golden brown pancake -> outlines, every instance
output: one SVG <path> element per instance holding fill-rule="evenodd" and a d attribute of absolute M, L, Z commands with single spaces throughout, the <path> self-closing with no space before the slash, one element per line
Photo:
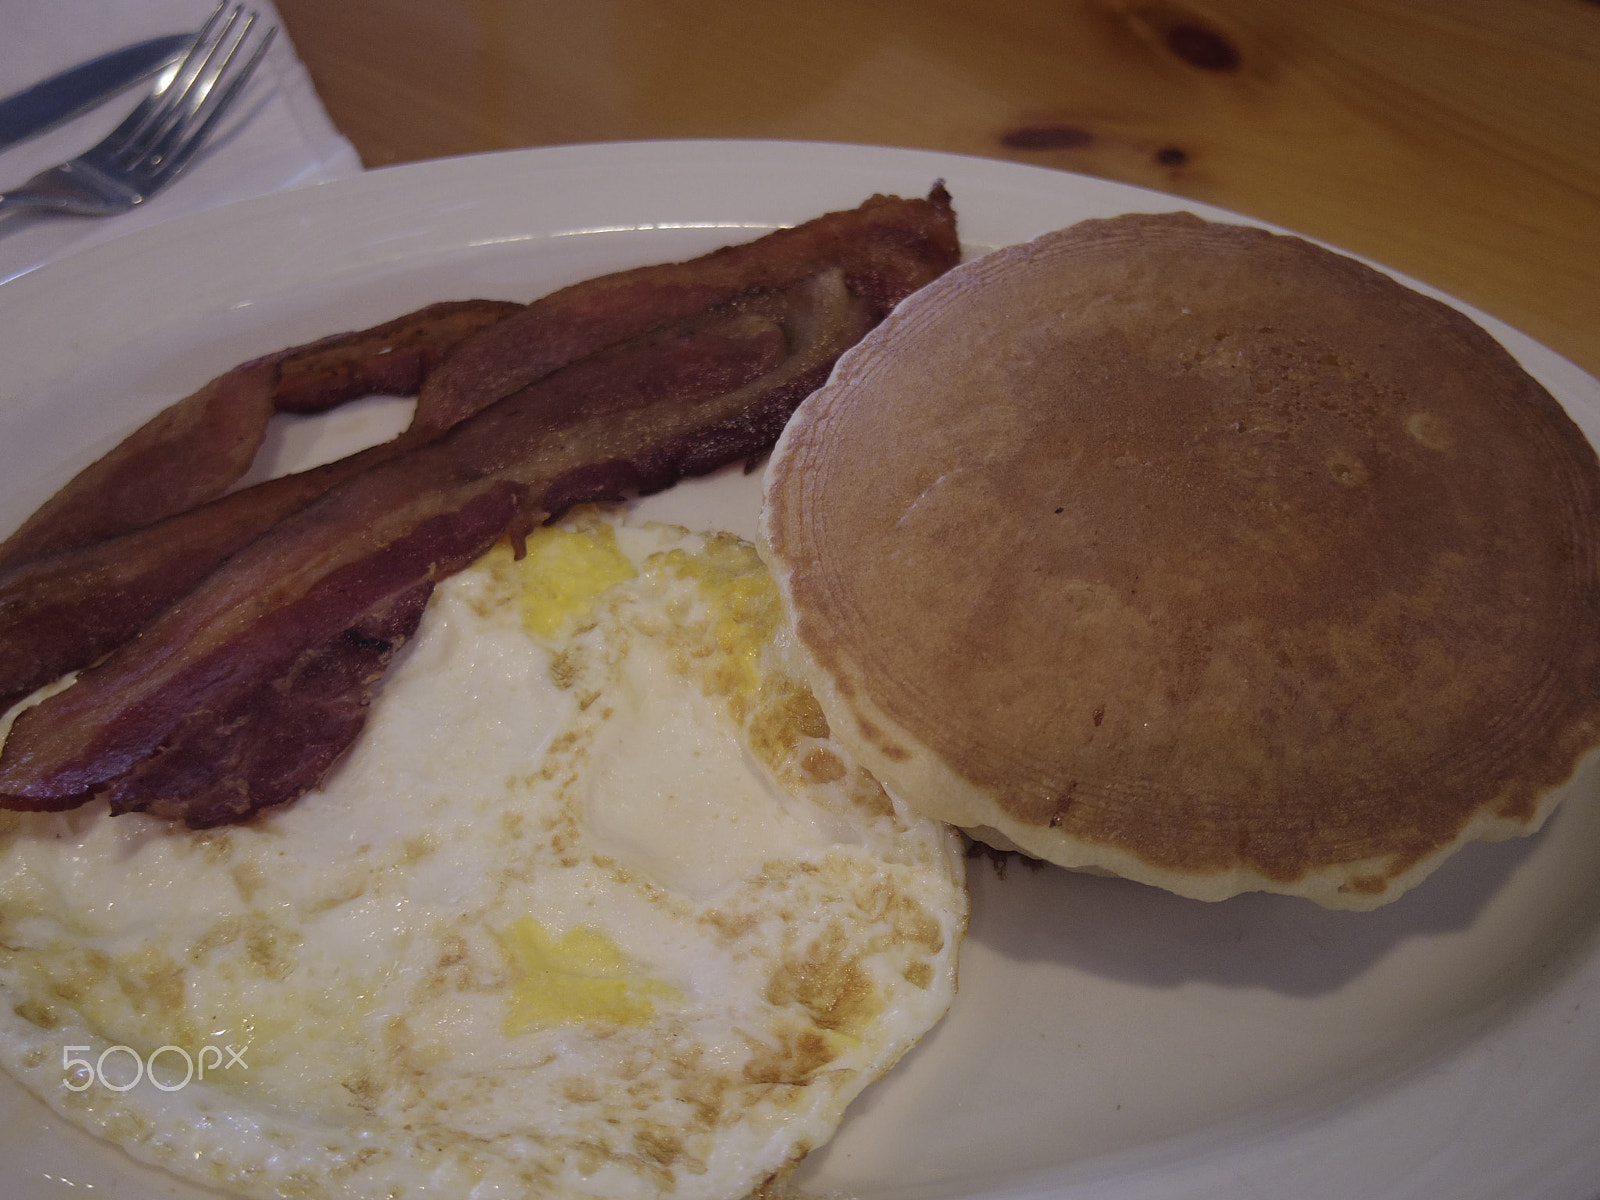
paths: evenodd
<path fill-rule="evenodd" d="M 1593 448 L 1555 400 L 1474 322 L 1359 263 L 1295 238 L 1172 214 L 1090 221 L 967 264 L 915 295 L 843 362 L 791 422 L 770 464 L 762 531 L 794 626 L 796 652 L 834 728 L 897 795 L 989 842 L 1074 868 L 1108 871 L 1208 900 L 1256 889 L 1304 895 L 1333 908 L 1372 908 L 1401 894 L 1468 839 L 1529 833 L 1541 825 L 1580 758 L 1600 740 L 1600 471 Z"/>

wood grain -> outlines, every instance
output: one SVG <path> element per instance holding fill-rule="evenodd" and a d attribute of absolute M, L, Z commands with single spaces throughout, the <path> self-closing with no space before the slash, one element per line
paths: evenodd
<path fill-rule="evenodd" d="M 332 117 L 370 166 L 525 146 L 649 138 L 794 138 L 912 146 L 1012 159 L 1149 186 L 1265 219 L 1377 259 L 1486 309 L 1600 375 L 1600 5 L 1590 0 L 1034 0 L 809 0 L 588 0 L 584 4 L 494 0 L 442 5 L 435 0 L 277 0 L 284 22 Z"/>

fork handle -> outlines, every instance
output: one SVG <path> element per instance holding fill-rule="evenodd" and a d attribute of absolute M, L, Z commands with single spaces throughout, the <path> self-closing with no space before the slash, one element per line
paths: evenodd
<path fill-rule="evenodd" d="M 29 208 L 83 216 L 96 216 L 129 209 L 141 199 L 138 192 L 86 163 L 75 160 L 46 170 L 36 175 L 18 188 L 0 195 L 0 212 L 11 209 Z"/>

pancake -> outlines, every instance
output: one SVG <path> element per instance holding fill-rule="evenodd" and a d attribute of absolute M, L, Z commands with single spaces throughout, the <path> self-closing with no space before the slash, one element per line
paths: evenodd
<path fill-rule="evenodd" d="M 761 533 L 792 624 L 792 651 L 838 736 L 902 800 L 991 844 L 1075 868 L 1113 873 L 1209 901 L 1256 889 L 1305 896 L 1332 908 L 1369 909 L 1400 896 L 1467 840 L 1526 834 L 1541 826 L 1582 757 L 1600 741 L 1600 471 L 1593 448 L 1557 402 L 1491 337 L 1463 315 L 1353 260 L 1291 237 L 1169 213 L 1088 222 L 965 264 L 906 301 L 796 413 L 770 462 Z"/>

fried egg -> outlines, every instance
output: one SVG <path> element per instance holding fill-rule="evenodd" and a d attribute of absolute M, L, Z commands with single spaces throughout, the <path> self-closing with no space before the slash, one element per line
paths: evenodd
<path fill-rule="evenodd" d="M 395 662 L 361 739 L 320 790 L 242 826 L 195 833 L 137 813 L 113 818 L 103 810 L 0 815 L 0 1061 L 65 1118 L 180 1176 L 243 1195 L 281 1197 L 740 1197 L 782 1173 L 833 1133 L 848 1103 L 936 1024 L 951 1002 L 967 906 L 957 835 L 903 808 L 834 741 L 815 701 L 784 667 L 784 632 L 772 581 L 747 542 L 585 511 L 533 535 L 521 560 L 501 546 L 436 590 L 417 637 Z"/>

